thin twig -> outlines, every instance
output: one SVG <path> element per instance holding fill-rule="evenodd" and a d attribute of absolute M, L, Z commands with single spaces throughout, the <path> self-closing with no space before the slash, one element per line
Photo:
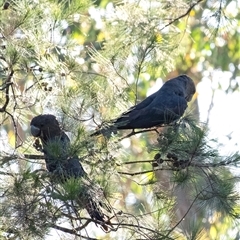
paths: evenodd
<path fill-rule="evenodd" d="M 44 155 L 40 155 L 28 154 L 24 154 L 24 158 L 31 159 L 40 159 L 44 160 L 45 159 Z"/>
<path fill-rule="evenodd" d="M 51 225 L 49 226 L 53 228 L 61 231 L 64 232 L 75 235 L 76 236 L 78 236 L 84 239 L 93 240 L 97 240 L 96 238 L 92 238 L 83 236 L 80 234 L 79 235 L 75 229 L 70 229 L 57 225 L 53 224 L 49 224 Z"/>
<path fill-rule="evenodd" d="M 6 85 L 5 90 L 6 88 L 5 95 L 5 102 L 2 108 L 0 108 L 0 112 L 5 112 L 10 100 L 9 95 L 9 89 L 12 84 L 11 80 L 13 76 L 14 72 L 12 69 L 6 81 Z"/>
<path fill-rule="evenodd" d="M 177 228 L 177 227 L 186 217 L 189 212 L 193 206 L 194 204 L 197 200 L 200 195 L 205 190 L 200 191 L 198 194 L 197 194 L 187 210 L 180 220 L 175 224 L 176 225 L 172 227 L 170 231 L 169 229 L 169 232 L 166 236 L 166 237 L 169 236 L 170 233 L 173 232 L 174 229 Z M 208 187 L 207 185 L 206 189 Z"/>
<path fill-rule="evenodd" d="M 150 45 L 145 48 L 144 51 L 143 56 L 139 64 L 138 63 L 137 78 L 135 85 L 136 86 L 135 89 L 135 106 L 137 103 L 138 96 L 137 94 L 138 90 L 137 92 L 138 87 L 139 77 L 141 72 L 142 66 L 146 57 L 154 48 L 153 44 L 154 42 L 152 41 Z"/>
<path fill-rule="evenodd" d="M 201 2 L 204 0 L 200 0 L 198 1 L 191 6 L 190 7 L 187 11 L 188 12 L 186 12 L 178 17 L 174 19 L 160 29 L 160 31 L 174 23 L 182 18 L 186 16 L 190 13 L 193 8 Z"/>
<path fill-rule="evenodd" d="M 152 164 L 150 163 L 156 162 L 156 160 L 141 160 L 137 161 L 133 161 L 125 162 L 121 164 L 118 165 L 120 166 L 124 164 L 124 165 L 133 164 L 137 164 L 148 163 Z"/>
<path fill-rule="evenodd" d="M 161 169 L 151 169 L 153 170 L 148 170 L 144 171 L 131 173 L 127 172 L 118 171 L 119 174 L 129 175 L 132 176 L 144 174 L 149 173 L 156 172 L 154 171 L 163 170 Z"/>
<path fill-rule="evenodd" d="M 149 128 L 151 129 L 146 129 L 138 131 L 136 131 L 132 130 L 132 132 L 125 136 L 119 139 L 118 138 L 118 142 L 122 141 L 123 139 L 128 138 L 134 135 L 141 133 L 149 132 L 154 131 L 158 133 L 159 134 L 159 132 L 157 130 L 157 128 Z"/>

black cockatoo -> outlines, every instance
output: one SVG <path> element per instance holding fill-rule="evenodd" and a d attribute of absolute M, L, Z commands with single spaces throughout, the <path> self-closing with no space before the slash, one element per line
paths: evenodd
<path fill-rule="evenodd" d="M 72 155 L 70 151 L 70 140 L 63 130 L 60 127 L 59 123 L 54 115 L 48 114 L 43 114 L 45 115 L 40 115 L 33 118 L 30 124 L 31 130 L 31 134 L 35 137 L 40 137 L 42 144 L 42 151 L 44 155 L 46 166 L 49 172 L 54 173 L 55 177 L 59 178 L 60 182 L 62 182 L 71 177 L 78 178 L 82 178 L 88 180 L 87 189 L 84 193 L 79 193 L 79 199 L 76 199 L 76 202 L 81 202 L 81 206 L 84 206 L 93 220 L 97 220 L 105 230 L 109 230 L 108 229 L 107 225 L 111 225 L 109 218 L 100 208 L 104 206 L 109 212 L 111 208 L 102 203 L 96 196 L 97 196 L 96 192 L 94 194 L 93 187 L 96 190 L 96 186 L 93 186 L 89 179 L 87 178 L 87 174 L 84 170 L 79 160 L 78 156 Z M 102 191 L 100 187 L 98 191 Z"/>
<path fill-rule="evenodd" d="M 117 119 L 111 120 L 107 126 L 94 132 L 91 136 L 95 136 L 100 134 L 107 135 L 112 132 L 122 129 L 138 129 L 149 128 L 166 124 L 169 124 L 179 119 L 184 113 L 187 107 L 187 102 L 191 101 L 192 97 L 196 91 L 194 83 L 192 79 L 186 75 L 181 75 L 177 77 L 172 79 L 171 79 L 164 83 L 162 87 L 156 92 L 148 97 L 144 100 L 138 104 L 132 107 L 126 112 L 120 115 Z"/>

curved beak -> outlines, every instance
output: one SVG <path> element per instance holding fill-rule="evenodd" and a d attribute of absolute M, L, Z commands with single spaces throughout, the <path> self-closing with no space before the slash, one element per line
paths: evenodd
<path fill-rule="evenodd" d="M 30 129 L 31 133 L 34 137 L 36 137 L 40 136 L 41 130 L 41 129 L 33 125 L 30 125 Z"/>
<path fill-rule="evenodd" d="M 186 102 L 190 102 L 191 101 L 194 94 L 192 94 L 187 96 L 184 98 L 188 101 Z"/>

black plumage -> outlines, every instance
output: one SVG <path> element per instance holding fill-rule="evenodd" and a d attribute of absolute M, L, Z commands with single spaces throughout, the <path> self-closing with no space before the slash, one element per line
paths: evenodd
<path fill-rule="evenodd" d="M 44 154 L 46 165 L 48 171 L 54 174 L 54 177 L 62 182 L 71 177 L 78 178 L 82 178 L 88 181 L 88 183 L 85 187 L 86 191 L 79 193 L 79 198 L 75 201 L 81 203 L 80 205 L 85 207 L 92 219 L 98 221 L 106 231 L 110 222 L 108 216 L 101 211 L 101 207 L 104 205 L 101 201 L 97 199 L 97 192 L 92 191 L 94 187 L 96 191 L 101 191 L 101 189 L 96 190 L 96 186 L 93 186 L 82 166 L 79 157 L 71 153 L 70 148 L 70 140 L 64 131 L 60 127 L 59 123 L 54 115 L 48 114 L 40 115 L 33 118 L 30 124 L 31 130 L 31 134 L 35 137 L 40 137 L 42 144 L 42 151 Z M 107 210 L 109 211 L 111 207 L 106 206 Z"/>
<path fill-rule="evenodd" d="M 162 125 L 171 123 L 179 119 L 184 113 L 187 107 L 187 102 L 191 101 L 192 97 L 195 92 L 195 87 L 194 83 L 192 79 L 186 75 L 181 75 L 177 77 L 172 79 L 171 79 L 164 83 L 162 87 L 156 92 L 148 97 L 144 100 L 138 104 L 132 107 L 127 111 L 122 114 L 116 119 L 110 121 L 107 127 L 104 127 L 92 134 L 92 136 L 101 134 L 106 135 L 110 132 L 116 132 L 116 130 L 127 129 L 138 129 L 149 128 Z"/>

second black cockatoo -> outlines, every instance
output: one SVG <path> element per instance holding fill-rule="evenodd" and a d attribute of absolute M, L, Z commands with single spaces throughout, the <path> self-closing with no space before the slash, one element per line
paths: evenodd
<path fill-rule="evenodd" d="M 112 132 L 123 129 L 136 129 L 151 128 L 156 126 L 160 126 L 165 124 L 169 124 L 179 119 L 184 113 L 187 107 L 187 102 L 191 101 L 192 97 L 196 91 L 194 83 L 192 79 L 186 75 L 181 75 L 177 77 L 172 79 L 171 79 L 164 83 L 162 87 L 156 92 L 148 97 L 144 100 L 138 104 L 132 107 L 126 112 L 121 115 L 117 119 L 111 120 L 107 126 L 93 133 L 92 136 L 95 136 L 100 134 L 107 135 Z"/>
<path fill-rule="evenodd" d="M 70 140 L 64 131 L 60 127 L 59 123 L 54 115 L 48 114 L 43 114 L 45 115 L 40 115 L 33 118 L 30 124 L 31 130 L 31 134 L 35 137 L 40 137 L 42 144 L 42 150 L 41 150 L 44 154 L 47 169 L 50 172 L 62 182 L 69 178 L 82 178 L 88 181 L 88 185 L 84 188 L 87 189 L 84 193 L 79 193 L 79 199 L 76 199 L 76 202 L 81 202 L 80 206 L 84 206 L 93 220 L 97 220 L 106 231 L 109 228 L 106 226 L 110 224 L 109 217 L 104 214 L 100 207 L 105 206 L 100 199 L 98 200 L 96 196 L 99 195 L 95 192 L 94 194 L 93 187 L 96 191 L 96 186 L 93 186 L 89 179 L 80 162 L 78 156 L 72 155 L 70 151 Z M 110 207 L 106 205 L 106 207 L 109 212 Z M 102 191 L 100 188 L 97 190 Z"/>

